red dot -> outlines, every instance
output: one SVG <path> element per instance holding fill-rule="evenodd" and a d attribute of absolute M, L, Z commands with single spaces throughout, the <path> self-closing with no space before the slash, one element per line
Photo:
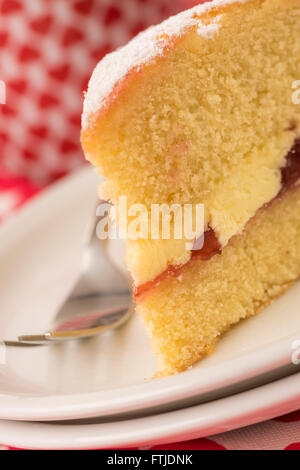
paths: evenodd
<path fill-rule="evenodd" d="M 67 154 L 78 150 L 78 144 L 66 139 L 61 142 L 61 152 L 65 154 Z"/>
<path fill-rule="evenodd" d="M 70 65 L 68 64 L 64 64 L 49 70 L 49 75 L 53 78 L 59 81 L 64 81 L 67 77 L 69 73 L 70 69 Z"/>
<path fill-rule="evenodd" d="M 41 18 L 38 18 L 32 21 L 30 25 L 33 31 L 39 34 L 43 34 L 41 35 L 47 34 L 50 28 L 52 21 L 52 17 L 49 15 L 47 15 Z"/>
<path fill-rule="evenodd" d="M 63 39 L 63 45 L 66 47 L 78 42 L 79 41 L 83 39 L 83 35 L 82 32 L 74 28 L 68 28 L 65 32 Z"/>
<path fill-rule="evenodd" d="M 25 80 L 21 79 L 17 80 L 12 80 L 8 82 L 8 87 L 12 89 L 16 92 L 21 94 L 24 93 L 27 87 L 27 83 Z"/>
<path fill-rule="evenodd" d="M 5 104 L 1 106 L 1 110 L 4 116 L 9 117 L 16 116 L 17 113 L 16 110 L 11 107 L 7 104 Z"/>
<path fill-rule="evenodd" d="M 110 25 L 120 19 L 122 15 L 121 14 L 120 10 L 116 7 L 114 6 L 110 6 L 112 7 L 109 7 L 105 15 L 105 23 L 106 25 Z"/>
<path fill-rule="evenodd" d="M 59 179 L 65 176 L 67 172 L 65 171 L 54 171 L 49 174 L 49 180 L 52 181 Z"/>
<path fill-rule="evenodd" d="M 22 9 L 22 3 L 17 0 L 2 0 L 2 5 L 0 9 L 0 10 L 2 14 L 8 14 L 13 13 Z"/>
<path fill-rule="evenodd" d="M 296 443 L 293 443 L 286 447 L 284 450 L 300 450 L 300 442 Z"/>
<path fill-rule="evenodd" d="M 41 108 L 47 108 L 55 106 L 59 104 L 59 103 L 58 99 L 51 95 L 45 93 L 40 96 L 39 104 Z"/>
<path fill-rule="evenodd" d="M 75 114 L 70 116 L 69 118 L 69 122 L 73 125 L 77 127 L 80 127 L 81 125 L 81 118 L 79 113 L 75 113 Z"/>
<path fill-rule="evenodd" d="M 0 34 L 0 47 L 2 47 L 6 46 L 8 41 L 8 37 L 9 37 L 7 32 L 5 31 L 1 31 Z"/>
<path fill-rule="evenodd" d="M 170 15 L 169 9 L 167 5 L 161 5 L 160 10 L 160 14 L 162 18 L 162 19 Z"/>
<path fill-rule="evenodd" d="M 93 0 L 81 0 L 83 1 L 79 1 L 74 4 L 73 7 L 76 11 L 84 15 L 85 15 L 89 14 L 93 6 Z"/>
<path fill-rule="evenodd" d="M 8 135 L 3 132 L 0 132 L 0 139 L 3 144 L 9 140 L 8 137 Z"/>
<path fill-rule="evenodd" d="M 147 25 L 146 27 L 145 23 L 141 22 L 139 23 L 135 26 L 135 27 L 131 29 L 131 35 L 134 36 L 135 36 L 142 31 L 146 29 Z"/>
<path fill-rule="evenodd" d="M 23 152 L 22 152 L 24 156 L 27 160 L 34 161 L 38 160 L 38 156 L 35 153 L 28 149 L 23 149 Z"/>
<path fill-rule="evenodd" d="M 30 133 L 37 137 L 41 138 L 42 139 L 46 138 L 48 131 L 46 127 L 44 126 L 33 126 L 29 129 L 30 131 Z"/>
<path fill-rule="evenodd" d="M 40 54 L 36 49 L 30 46 L 26 45 L 22 47 L 19 53 L 19 60 L 22 62 L 27 62 L 39 58 Z"/>
<path fill-rule="evenodd" d="M 90 77 L 90 75 L 89 75 L 85 77 L 84 77 L 81 84 L 80 91 L 83 92 L 81 91 L 85 91 L 87 90 Z"/>

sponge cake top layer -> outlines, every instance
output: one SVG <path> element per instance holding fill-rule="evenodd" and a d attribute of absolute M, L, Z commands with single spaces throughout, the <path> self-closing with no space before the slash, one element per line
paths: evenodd
<path fill-rule="evenodd" d="M 170 18 L 158 25 L 151 27 L 139 34 L 125 46 L 112 53 L 108 54 L 98 64 L 93 73 L 89 83 L 88 90 L 85 96 L 82 118 L 82 126 L 84 130 L 89 125 L 89 117 L 94 114 L 100 109 L 116 98 L 118 94 L 116 87 L 130 72 L 134 70 L 139 71 L 139 67 L 148 63 L 155 58 L 163 55 L 175 39 L 185 35 L 189 29 L 195 28 L 198 34 L 210 40 L 218 30 L 221 14 L 209 18 L 205 18 L 205 14 L 209 12 L 222 12 L 222 7 L 234 3 L 244 3 L 250 0 L 215 0 L 197 6 L 191 9 L 182 12 Z"/>

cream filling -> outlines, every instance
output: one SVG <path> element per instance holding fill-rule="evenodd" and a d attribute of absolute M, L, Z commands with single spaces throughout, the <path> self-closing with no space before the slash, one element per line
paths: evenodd
<path fill-rule="evenodd" d="M 194 202 L 204 204 L 205 214 L 205 227 L 209 225 L 215 232 L 222 247 L 226 246 L 231 237 L 242 232 L 246 224 L 262 206 L 272 200 L 279 192 L 281 188 L 281 169 L 285 164 L 286 157 L 295 139 L 295 134 L 291 132 L 285 132 L 279 136 L 269 139 L 262 148 L 256 149 L 244 156 L 241 164 L 232 169 L 228 174 L 221 175 L 220 181 L 214 183 L 211 189 L 202 201 Z M 127 248 L 126 261 L 134 279 L 135 285 L 140 285 L 152 280 L 166 270 L 169 265 L 175 266 L 187 263 L 191 257 L 191 251 L 186 248 L 187 239 L 175 240 L 160 240 L 139 240 L 127 240 Z"/>

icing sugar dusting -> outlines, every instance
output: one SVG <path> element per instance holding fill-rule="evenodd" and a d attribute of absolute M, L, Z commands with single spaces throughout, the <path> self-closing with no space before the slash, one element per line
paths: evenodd
<path fill-rule="evenodd" d="M 190 26 L 197 25 L 197 33 L 205 38 L 210 39 L 217 33 L 219 26 L 221 15 L 216 16 L 210 23 L 203 23 L 197 16 L 209 11 L 211 9 L 232 3 L 243 3 L 249 0 L 215 0 L 197 6 L 191 9 L 182 12 L 168 19 L 159 25 L 151 27 L 139 34 L 125 46 L 105 56 L 97 65 L 91 77 L 86 95 L 85 95 L 83 112 L 82 117 L 82 128 L 85 129 L 88 125 L 88 119 L 90 115 L 96 112 L 103 105 L 115 86 L 132 68 L 137 67 L 148 62 L 153 58 L 162 55 L 167 44 L 170 36 L 182 36 Z"/>
<path fill-rule="evenodd" d="M 204 24 L 200 22 L 198 22 L 198 24 L 197 33 L 200 35 L 210 39 L 214 37 L 214 36 L 218 31 L 219 27 L 219 23 L 222 15 L 219 15 L 212 19 L 212 21 L 208 24 Z"/>

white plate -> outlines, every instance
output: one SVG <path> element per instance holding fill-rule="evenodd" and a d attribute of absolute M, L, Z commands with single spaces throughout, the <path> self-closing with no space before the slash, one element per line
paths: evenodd
<path fill-rule="evenodd" d="M 6 365 L 0 365 L 0 418 L 15 420 L 56 420 L 100 416 L 141 411 L 153 407 L 160 411 L 215 398 L 241 389 L 241 382 L 274 371 L 283 366 L 291 364 L 292 342 L 300 338 L 300 317 L 299 312 L 300 286 L 299 282 L 270 307 L 256 317 L 243 322 L 226 334 L 217 346 L 215 354 L 205 359 L 190 370 L 176 376 L 155 380 L 149 380 L 155 369 L 155 359 L 151 353 L 148 339 L 137 317 L 120 330 L 81 342 L 74 342 L 48 347 L 26 348 L 8 348 L 6 352 Z M 45 330 L 50 323 L 54 312 L 72 281 L 80 256 L 84 229 L 90 213 L 94 206 L 97 178 L 90 169 L 84 169 L 59 183 L 29 204 L 0 230 L 0 326 L 1 336 L 6 339 L 15 339 L 18 334 L 35 333 Z M 296 372 L 291 365 L 289 372 Z"/>
<path fill-rule="evenodd" d="M 260 422 L 297 410 L 300 406 L 300 372 L 289 377 L 255 389 L 215 401 L 167 413 L 136 419 L 102 423 L 96 422 L 83 424 L 79 422 L 71 424 L 63 423 L 44 423 L 5 421 L 0 421 L 0 443 L 14 447 L 36 449 L 93 449 L 137 447 L 176 442 L 209 436 Z"/>

